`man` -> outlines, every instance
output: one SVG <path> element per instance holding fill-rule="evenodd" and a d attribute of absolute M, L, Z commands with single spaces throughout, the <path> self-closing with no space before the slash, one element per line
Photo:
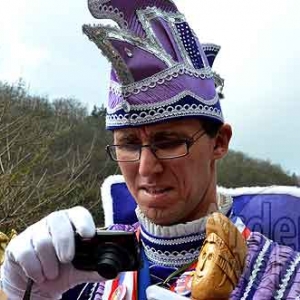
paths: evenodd
<path fill-rule="evenodd" d="M 118 162 L 127 185 L 138 206 L 136 212 L 139 222 L 131 226 L 116 225 L 111 228 L 135 231 L 139 228 L 143 251 L 145 255 L 145 265 L 139 277 L 139 287 L 132 281 L 129 274 L 122 275 L 117 281 L 107 282 L 96 273 L 76 270 L 71 263 L 74 256 L 74 231 L 87 238 L 95 234 L 95 225 L 89 212 L 81 207 L 55 212 L 27 229 L 9 244 L 2 270 L 2 287 L 10 299 L 22 299 L 29 278 L 33 279 L 32 299 L 59 299 L 65 292 L 82 283 L 88 283 L 69 295 L 69 299 L 118 299 L 136 299 L 136 291 L 139 299 L 145 299 L 145 291 L 149 285 L 162 282 L 172 290 L 189 297 L 189 289 L 180 289 L 178 277 L 171 275 L 171 280 L 166 280 L 170 275 L 198 258 L 200 249 L 205 237 L 205 227 L 208 214 L 218 211 L 230 217 L 232 203 L 230 198 L 221 198 L 216 191 L 216 161 L 227 153 L 231 135 L 231 127 L 224 123 L 217 90 L 223 82 L 211 72 L 211 67 L 220 47 L 213 45 L 201 45 L 182 14 L 179 13 L 174 3 L 169 0 L 139 0 L 135 1 L 113 0 L 89 0 L 89 8 L 94 17 L 114 20 L 120 28 L 100 26 L 84 26 L 84 31 L 97 45 L 112 63 L 110 96 L 107 108 L 107 129 L 113 131 L 114 143 L 106 148 L 112 159 Z M 299 295 L 299 254 L 290 248 L 277 245 L 260 234 L 252 233 L 248 239 L 248 253 L 245 270 L 230 299 L 296 299 Z"/>

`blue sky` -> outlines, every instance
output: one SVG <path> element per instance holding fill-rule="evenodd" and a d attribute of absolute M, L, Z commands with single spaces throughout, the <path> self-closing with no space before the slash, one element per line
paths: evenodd
<path fill-rule="evenodd" d="M 223 102 L 223 108 L 226 119 L 233 127 L 234 134 L 231 149 L 242 151 L 256 158 L 267 159 L 279 164 L 286 170 L 300 174 L 299 137 L 300 85 L 298 81 L 300 65 L 300 42 L 299 38 L 300 26 L 300 0 L 277 1 L 271 0 L 253 0 L 249 1 L 231 0 L 200 0 L 194 1 L 179 0 L 175 1 L 186 16 L 202 42 L 215 42 L 223 47 L 215 63 L 215 70 L 225 78 L 225 87 L 224 91 L 226 98 Z M 0 81 L 16 82 L 21 76 L 26 82 L 30 92 L 47 96 L 51 99 L 58 97 L 74 97 L 87 105 L 91 110 L 94 105 L 102 105 L 107 97 L 107 92 L 109 73 L 109 65 L 98 49 L 81 32 L 81 24 L 98 22 L 89 13 L 86 0 L 53 0 L 49 1 L 37 0 L 0 0 Z"/>

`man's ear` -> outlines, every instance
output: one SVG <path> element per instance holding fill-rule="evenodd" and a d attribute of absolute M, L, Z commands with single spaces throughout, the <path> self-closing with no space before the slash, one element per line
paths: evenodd
<path fill-rule="evenodd" d="M 232 131 L 231 126 L 228 124 L 223 124 L 215 138 L 214 155 L 215 160 L 220 159 L 226 155 L 228 151 L 229 147 L 230 139 L 231 141 Z"/>

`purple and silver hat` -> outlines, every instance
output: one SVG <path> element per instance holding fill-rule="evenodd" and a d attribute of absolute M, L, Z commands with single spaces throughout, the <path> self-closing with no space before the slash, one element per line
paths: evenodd
<path fill-rule="evenodd" d="M 127 127 L 144 125 L 187 117 L 208 118 L 223 124 L 223 118 L 218 93 L 215 88 L 224 84 L 221 78 L 213 73 L 211 68 L 220 47 L 212 44 L 200 44 L 198 38 L 188 24 L 183 14 L 179 12 L 175 4 L 170 0 L 88 0 L 89 10 L 96 19 L 110 19 L 116 22 L 118 26 L 114 27 L 105 25 L 83 25 L 83 32 L 97 45 L 112 64 L 112 68 L 109 98 L 107 107 L 106 126 L 110 130 Z"/>

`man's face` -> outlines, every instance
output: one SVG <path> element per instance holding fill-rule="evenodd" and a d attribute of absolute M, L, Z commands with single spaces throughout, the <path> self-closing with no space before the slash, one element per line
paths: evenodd
<path fill-rule="evenodd" d="M 170 225 L 182 222 L 191 221 L 200 217 L 206 214 L 211 204 L 215 203 L 216 198 L 215 193 L 215 163 L 216 157 L 215 148 L 217 138 L 211 138 L 205 133 L 190 149 L 188 155 L 180 158 L 165 160 L 160 160 L 156 158 L 149 148 L 143 148 L 139 162 L 119 162 L 120 168 L 130 191 L 143 213 L 154 223 L 160 225 Z M 194 134 L 202 128 L 198 119 L 186 119 L 185 120 L 175 121 L 135 128 L 122 129 L 114 131 L 114 144 L 140 144 L 142 145 L 165 141 L 172 141 L 178 139 L 188 139 Z"/>

